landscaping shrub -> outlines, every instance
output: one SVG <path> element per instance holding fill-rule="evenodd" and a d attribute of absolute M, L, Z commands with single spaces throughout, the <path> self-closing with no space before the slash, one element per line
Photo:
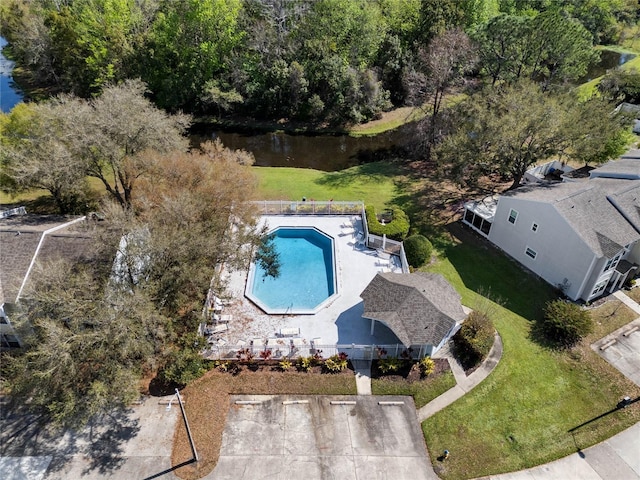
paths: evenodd
<path fill-rule="evenodd" d="M 348 365 L 347 357 L 348 358 L 347 354 L 343 353 L 333 355 L 325 360 L 324 366 L 327 371 L 332 373 L 336 373 L 345 370 Z"/>
<path fill-rule="evenodd" d="M 583 336 L 587 335 L 593 331 L 593 322 L 589 311 L 585 310 L 576 304 L 561 300 L 553 300 L 546 304 L 544 312 L 544 317 L 541 321 L 540 327 L 543 334 L 548 340 L 561 346 L 569 347 L 578 343 Z"/>
<path fill-rule="evenodd" d="M 200 377 L 206 372 L 205 361 L 197 350 L 189 349 L 184 349 L 173 352 L 169 357 L 164 367 L 159 373 L 160 379 L 166 382 L 176 384 L 181 388 Z"/>
<path fill-rule="evenodd" d="M 430 260 L 432 253 L 433 247 L 430 241 L 422 235 L 413 235 L 404 240 L 403 244 L 408 263 L 414 267 L 420 267 Z"/>
<path fill-rule="evenodd" d="M 454 347 L 456 355 L 465 369 L 469 369 L 479 364 L 488 354 L 494 342 L 495 329 L 491 321 L 487 315 L 478 311 L 474 311 L 469 315 L 453 338 Z"/>
<path fill-rule="evenodd" d="M 365 209 L 366 217 L 369 233 L 375 235 L 382 236 L 383 234 L 392 239 L 402 241 L 408 233 L 410 226 L 409 218 L 404 211 L 398 208 L 391 208 L 392 212 L 393 220 L 387 224 L 383 225 L 377 220 L 376 212 L 374 206 L 367 206 Z"/>
<path fill-rule="evenodd" d="M 434 372 L 435 366 L 435 362 L 428 356 L 423 357 L 419 362 L 419 366 L 420 370 L 422 376 L 427 376 Z"/>
<path fill-rule="evenodd" d="M 287 359 L 284 359 L 279 362 L 279 366 L 282 371 L 287 371 L 291 369 L 293 365 L 291 361 Z"/>
<path fill-rule="evenodd" d="M 385 374 L 398 371 L 403 365 L 403 361 L 399 359 L 394 357 L 384 358 L 379 359 L 378 363 L 378 367 L 381 372 Z"/>

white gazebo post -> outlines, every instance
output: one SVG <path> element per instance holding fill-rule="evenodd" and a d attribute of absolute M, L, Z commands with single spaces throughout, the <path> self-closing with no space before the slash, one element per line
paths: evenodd
<path fill-rule="evenodd" d="M 373 336 L 374 334 L 375 320 L 373 319 L 371 319 L 371 324 L 370 335 Z"/>
<path fill-rule="evenodd" d="M 382 243 L 382 250 L 385 251 L 386 251 L 386 234 L 383 234 Z"/>

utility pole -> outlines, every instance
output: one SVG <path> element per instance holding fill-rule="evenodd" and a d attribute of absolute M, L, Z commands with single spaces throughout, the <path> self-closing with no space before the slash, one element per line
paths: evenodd
<path fill-rule="evenodd" d="M 198 463 L 198 457 L 195 445 L 192 436 L 188 422 L 186 414 L 182 400 L 178 389 L 176 388 L 175 390 L 178 401 L 180 407 L 186 430 L 190 444 L 194 460 Z"/>

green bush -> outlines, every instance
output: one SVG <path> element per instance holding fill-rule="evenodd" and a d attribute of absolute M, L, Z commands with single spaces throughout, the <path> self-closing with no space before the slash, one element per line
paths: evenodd
<path fill-rule="evenodd" d="M 367 206 L 365 209 L 366 218 L 369 232 L 371 234 L 380 236 L 385 235 L 389 238 L 396 240 L 401 241 L 405 238 L 409 231 L 410 225 L 409 219 L 403 210 L 396 208 L 392 208 L 392 212 L 393 220 L 387 224 L 383 225 L 377 220 L 375 208 L 372 206 Z"/>
<path fill-rule="evenodd" d="M 569 347 L 578 343 L 583 336 L 587 335 L 593 331 L 593 322 L 589 311 L 585 310 L 576 304 L 561 300 L 553 300 L 546 304 L 543 318 L 540 325 L 542 332 L 547 339 L 559 345 Z"/>
<path fill-rule="evenodd" d="M 495 329 L 491 321 L 487 315 L 478 311 L 474 311 L 469 315 L 453 338 L 454 347 L 456 355 L 466 370 L 477 365 L 485 359 L 494 343 Z"/>
<path fill-rule="evenodd" d="M 398 371 L 403 365 L 403 361 L 399 359 L 394 357 L 379 359 L 378 362 L 378 367 L 380 371 L 384 374 Z"/>
<path fill-rule="evenodd" d="M 198 351 L 190 349 L 183 349 L 175 352 L 170 355 L 164 367 L 159 373 L 160 379 L 170 383 L 174 383 L 181 387 L 185 386 L 203 375 L 206 371 L 204 360 Z"/>
<path fill-rule="evenodd" d="M 431 257 L 433 249 L 431 242 L 425 237 L 419 234 L 417 235 L 413 235 L 404 240 L 403 244 L 408 263 L 414 267 L 420 267 L 429 261 Z"/>

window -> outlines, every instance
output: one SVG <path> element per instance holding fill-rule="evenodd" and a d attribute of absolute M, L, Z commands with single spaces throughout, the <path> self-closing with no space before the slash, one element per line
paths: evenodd
<path fill-rule="evenodd" d="M 530 258 L 535 259 L 537 255 L 537 252 L 532 249 L 528 247 L 527 247 L 525 251 L 525 254 L 530 257 Z"/>
<path fill-rule="evenodd" d="M 606 287 L 608 283 L 608 279 L 607 279 L 596 284 L 592 292 L 591 297 L 592 297 L 602 292 Z"/>
<path fill-rule="evenodd" d="M 616 267 L 621 257 L 623 252 L 619 252 L 614 258 L 608 260 L 605 266 L 603 271 L 605 272 L 611 269 Z"/>
<path fill-rule="evenodd" d="M 518 214 L 518 212 L 512 209 L 511 208 L 509 215 L 508 220 L 511 224 L 515 224 Z"/>
<path fill-rule="evenodd" d="M 537 232 L 538 228 L 538 224 L 537 223 L 533 223 L 531 229 L 533 232 Z"/>

